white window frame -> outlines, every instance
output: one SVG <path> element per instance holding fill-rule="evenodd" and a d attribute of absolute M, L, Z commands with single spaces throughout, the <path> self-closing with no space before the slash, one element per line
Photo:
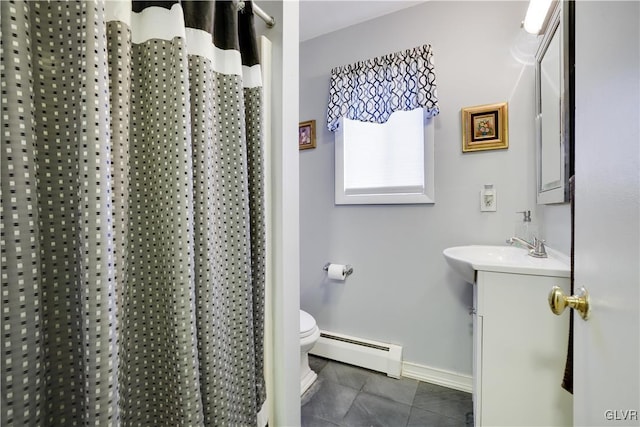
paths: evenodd
<path fill-rule="evenodd" d="M 369 204 L 435 204 L 434 167 L 434 118 L 425 119 L 424 124 L 424 185 L 421 191 L 401 193 L 394 192 L 380 193 L 377 194 L 365 193 L 354 194 L 352 191 L 346 192 L 344 182 L 344 147 L 345 139 L 343 121 L 341 117 L 338 128 L 335 132 L 335 205 Z"/>

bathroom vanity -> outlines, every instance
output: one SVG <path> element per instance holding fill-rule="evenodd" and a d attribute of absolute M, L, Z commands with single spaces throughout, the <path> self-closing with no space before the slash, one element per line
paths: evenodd
<path fill-rule="evenodd" d="M 554 316 L 549 307 L 548 294 L 555 284 L 568 294 L 570 286 L 570 268 L 567 261 L 553 258 L 533 259 L 524 249 L 505 247 L 469 246 L 445 249 L 445 257 L 451 266 L 473 285 L 474 294 L 473 307 L 473 378 L 474 417 L 476 426 L 561 426 L 572 425 L 572 395 L 561 388 L 567 352 L 569 325 L 569 316 Z M 469 267 L 474 273 L 469 277 Z"/>

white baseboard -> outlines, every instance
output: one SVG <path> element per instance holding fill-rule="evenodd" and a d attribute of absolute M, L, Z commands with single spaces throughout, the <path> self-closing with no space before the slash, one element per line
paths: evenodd
<path fill-rule="evenodd" d="M 385 373 L 389 376 L 395 378 L 400 378 L 402 367 L 402 347 L 397 345 L 364 339 L 325 331 L 321 331 L 321 336 L 309 353 L 318 356 L 341 362 L 350 364 Z"/>
<path fill-rule="evenodd" d="M 471 393 L 473 388 L 473 380 L 472 376 L 453 372 L 429 367 L 409 362 L 402 362 L 402 376 L 434 384 L 453 389 Z"/>

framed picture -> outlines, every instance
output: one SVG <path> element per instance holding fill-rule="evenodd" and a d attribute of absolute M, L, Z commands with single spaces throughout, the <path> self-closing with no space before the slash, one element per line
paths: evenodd
<path fill-rule="evenodd" d="M 506 102 L 503 103 L 491 104 L 462 108 L 462 152 L 469 152 L 487 150 L 504 149 L 508 149 L 508 107 Z"/>
<path fill-rule="evenodd" d="M 316 147 L 316 135 L 315 120 L 312 120 L 299 123 L 299 149 L 302 150 L 314 148 Z"/>

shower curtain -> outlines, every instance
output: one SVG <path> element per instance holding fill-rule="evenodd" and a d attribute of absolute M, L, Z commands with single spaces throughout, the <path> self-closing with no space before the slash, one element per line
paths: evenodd
<path fill-rule="evenodd" d="M 264 280 L 265 258 L 261 130 L 261 80 L 250 1 L 240 14 L 231 2 L 173 1 L 1 1 L 2 60 L 1 268 L 2 292 L 2 426 L 92 425 L 177 426 L 255 425 L 265 399 L 263 363 Z"/>

